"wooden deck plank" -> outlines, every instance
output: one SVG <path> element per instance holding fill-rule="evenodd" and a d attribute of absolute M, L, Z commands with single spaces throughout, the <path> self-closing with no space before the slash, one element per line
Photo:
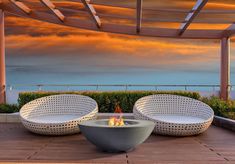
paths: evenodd
<path fill-rule="evenodd" d="M 53 137 L 36 135 L 25 130 L 21 124 L 0 124 L 0 163 L 4 162 L 19 163 L 19 162 L 26 163 L 32 163 L 38 162 L 49 163 L 70 163 L 74 162 L 89 163 L 216 163 L 235 163 L 235 133 L 216 127 L 212 126 L 204 133 L 198 136 L 184 137 L 172 137 L 156 135 L 151 135 L 146 142 L 142 144 L 133 151 L 127 153 L 113 154 L 101 152 L 93 145 L 88 142 L 82 134 L 67 136 Z"/>
<path fill-rule="evenodd" d="M 219 156 L 215 153 L 211 151 L 207 148 L 195 141 L 193 137 L 175 138 L 171 137 L 155 136 L 151 136 L 152 142 L 148 144 L 147 143 L 140 145 L 137 150 L 129 153 L 128 154 L 128 158 L 129 160 L 134 162 L 135 163 L 143 160 L 149 163 L 149 162 L 168 161 L 174 162 L 175 161 L 189 161 L 187 162 L 194 161 L 225 161 L 223 157 Z M 143 159 L 145 158 L 145 152 L 148 152 L 148 156 L 147 159 Z M 162 141 L 161 138 L 165 138 Z"/>

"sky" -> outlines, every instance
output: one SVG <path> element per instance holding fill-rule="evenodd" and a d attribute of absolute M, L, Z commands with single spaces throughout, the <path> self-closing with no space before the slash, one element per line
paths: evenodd
<path fill-rule="evenodd" d="M 219 84 L 220 50 L 220 40 L 214 40 L 171 39 L 134 36 L 98 32 L 72 28 L 14 16 L 7 13 L 6 20 L 6 48 L 7 80 L 8 84 L 36 84 L 41 83 L 76 84 L 87 83 L 85 84 L 104 83 L 153 84 L 159 83 L 164 84 Z M 146 0 L 144 3 L 144 19 L 157 17 L 155 13 L 148 8 L 161 8 L 166 7 L 170 9 L 190 9 L 196 1 L 192 0 L 168 0 L 164 1 Z M 204 9 L 211 10 L 216 9 L 233 10 L 235 6 L 233 0 L 228 1 L 214 0 L 207 5 Z M 101 7 L 96 4 L 97 13 L 123 15 L 129 16 L 133 15 L 133 11 L 128 9 Z M 234 85 L 235 82 L 235 44 L 232 38 L 231 49 L 231 80 Z M 229 24 L 213 24 L 203 25 L 195 23 L 188 28 L 195 29 L 204 28 L 223 29 L 229 26 Z M 179 28 L 180 23 L 160 23 L 144 21 L 143 26 Z M 185 13 L 178 14 L 160 12 L 161 18 L 184 19 Z M 122 19 L 112 20 L 100 17 L 105 22 L 133 24 L 133 21 L 121 20 Z M 112 4 L 123 4 L 133 6 L 135 1 L 122 1 L 112 1 Z M 210 19 L 213 16 L 203 13 L 198 17 L 204 20 Z M 71 6 L 75 9 L 85 10 L 79 3 Z M 64 1 L 56 1 L 57 6 L 64 5 L 71 5 Z M 108 0 L 96 0 L 96 2 L 102 3 L 106 3 Z M 41 9 L 46 10 L 41 6 L 36 6 L 32 9 Z M 76 16 L 68 11 L 67 15 L 72 16 Z M 219 19 L 223 15 L 213 15 Z M 229 21 L 231 17 L 226 17 L 225 19 Z M 90 17 L 84 16 L 84 20 Z M 230 15 L 234 20 L 234 15 Z"/>

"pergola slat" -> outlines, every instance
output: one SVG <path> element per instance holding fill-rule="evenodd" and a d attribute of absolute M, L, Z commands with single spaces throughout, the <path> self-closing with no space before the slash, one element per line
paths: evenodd
<path fill-rule="evenodd" d="M 96 12 L 93 6 L 89 4 L 88 3 L 89 8 L 94 16 L 95 14 L 96 16 Z"/>
<path fill-rule="evenodd" d="M 56 17 L 57 17 L 62 21 L 64 21 L 65 17 L 60 11 L 61 10 L 56 9 L 56 6 L 49 0 L 41 0 L 42 3 L 46 6 L 53 12 Z"/>
<path fill-rule="evenodd" d="M 101 20 L 100 20 L 99 16 L 96 15 L 96 12 L 93 6 L 86 1 L 88 0 L 81 0 L 85 7 L 88 11 L 95 23 L 98 28 L 102 27 L 101 26 Z"/>
<path fill-rule="evenodd" d="M 51 9 L 55 9 L 57 7 L 49 0 L 41 0 L 47 7 Z"/>
<path fill-rule="evenodd" d="M 186 30 L 192 22 L 196 16 L 200 13 L 201 9 L 205 6 L 208 1 L 209 0 L 197 0 L 197 1 L 193 8 L 191 12 L 189 12 L 185 19 L 185 23 L 182 23 L 179 30 L 179 35 L 182 35 Z"/>
<path fill-rule="evenodd" d="M 142 6 L 143 0 L 137 0 L 136 13 L 137 14 L 136 19 L 137 19 L 136 22 L 136 29 L 137 33 L 139 33 L 141 28 L 142 16 Z"/>
<path fill-rule="evenodd" d="M 26 13 L 29 14 L 30 14 L 32 10 L 27 6 L 23 3 L 19 1 L 15 0 L 10 0 L 10 2 L 11 2 L 21 10 Z"/>

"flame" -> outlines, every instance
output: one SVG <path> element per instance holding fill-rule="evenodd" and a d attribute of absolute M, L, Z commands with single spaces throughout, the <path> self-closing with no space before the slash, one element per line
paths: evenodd
<path fill-rule="evenodd" d="M 111 117 L 108 122 L 108 125 L 111 126 L 124 126 L 125 124 L 124 123 L 124 119 L 122 117 L 122 110 L 118 104 L 115 109 L 114 113 L 120 113 L 120 114 L 119 118 L 115 117 Z"/>
<path fill-rule="evenodd" d="M 114 113 L 121 113 L 122 115 L 122 110 L 119 105 L 116 105 L 116 107 Z"/>
<path fill-rule="evenodd" d="M 121 118 L 111 117 L 109 120 L 108 125 L 111 126 L 124 126 L 124 122 L 123 118 Z"/>

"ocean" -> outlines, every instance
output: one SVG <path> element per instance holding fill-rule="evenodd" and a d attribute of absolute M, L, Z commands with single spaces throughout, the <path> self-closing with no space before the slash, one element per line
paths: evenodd
<path fill-rule="evenodd" d="M 28 85 L 36 85 L 40 84 L 45 85 L 74 85 L 78 84 L 87 85 L 95 84 L 104 85 L 116 85 L 120 84 L 127 85 L 133 84 L 131 85 L 219 85 L 219 81 L 220 77 L 219 72 L 199 71 L 183 71 L 149 70 L 137 70 L 115 71 L 101 71 L 97 70 L 91 71 L 64 72 L 62 71 L 60 72 L 52 69 L 44 70 L 45 69 L 38 70 L 23 68 L 7 67 L 7 83 L 8 87 L 13 86 L 14 89 L 21 90 L 37 90 L 39 87 Z M 123 90 L 126 88 L 122 86 L 117 87 L 111 86 L 104 86 L 97 88 L 100 90 Z M 66 86 L 48 86 L 40 89 L 51 90 L 65 90 L 69 88 Z M 93 90 L 97 89 L 95 86 L 88 87 L 82 87 L 70 86 L 69 89 L 74 90 Z M 141 86 L 139 87 L 128 87 L 128 89 L 133 90 L 153 90 L 157 87 L 145 87 Z M 159 87 L 156 89 L 163 90 L 184 90 L 184 87 L 173 87 Z M 214 88 L 206 87 L 202 88 L 196 87 L 191 87 L 190 90 L 210 90 Z M 231 84 L 235 84 L 235 72 L 231 72 Z"/>

